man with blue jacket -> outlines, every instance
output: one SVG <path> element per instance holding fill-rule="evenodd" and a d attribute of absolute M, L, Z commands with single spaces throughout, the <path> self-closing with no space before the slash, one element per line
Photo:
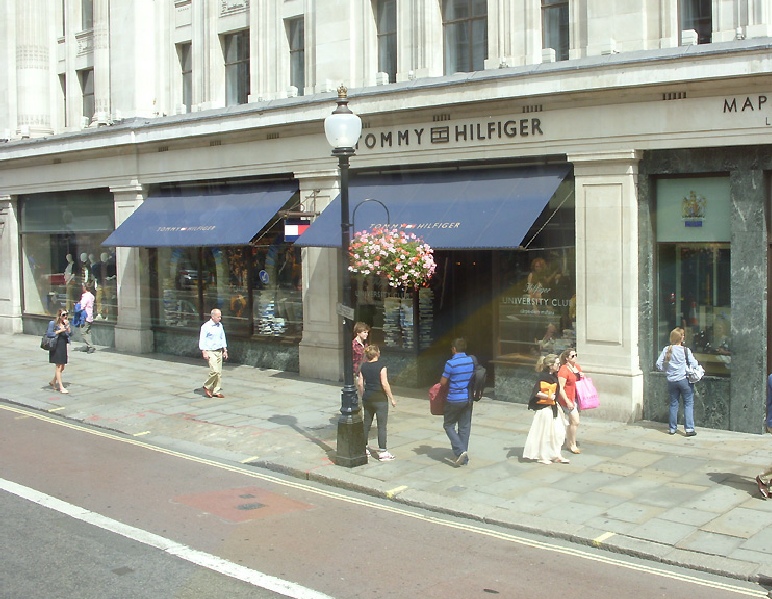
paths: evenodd
<path fill-rule="evenodd" d="M 456 338 L 451 345 L 452 357 L 446 362 L 440 382 L 441 386 L 447 391 L 447 399 L 444 412 L 444 429 L 450 441 L 455 458 L 453 462 L 457 466 L 468 464 L 468 445 L 471 428 L 472 410 L 472 403 L 469 392 L 469 384 L 474 372 L 474 364 L 472 358 L 466 354 L 467 345 L 465 338 Z"/>

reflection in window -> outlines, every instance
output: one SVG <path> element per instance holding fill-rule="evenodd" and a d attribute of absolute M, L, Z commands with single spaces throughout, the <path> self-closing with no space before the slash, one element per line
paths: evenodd
<path fill-rule="evenodd" d="M 90 120 L 93 119 L 95 112 L 94 79 L 94 74 L 93 69 L 85 69 L 83 70 L 77 71 L 81 88 L 82 96 L 82 115 Z"/>
<path fill-rule="evenodd" d="M 669 343 L 669 332 L 677 326 L 686 330 L 686 343 L 692 350 L 708 374 L 728 376 L 731 363 L 730 248 L 729 243 L 659 243 L 658 248 L 658 304 L 659 324 L 657 333 L 658 347 L 663 347 Z"/>
<path fill-rule="evenodd" d="M 555 50 L 556 60 L 561 61 L 569 59 L 569 5 L 568 0 L 542 0 L 542 26 L 543 48 L 551 48 Z"/>
<path fill-rule="evenodd" d="M 378 71 L 389 74 L 389 82 L 392 83 L 396 81 L 397 64 L 397 13 L 396 0 L 377 0 L 374 6 L 377 33 L 378 55 Z"/>
<path fill-rule="evenodd" d="M 242 104 L 247 103 L 250 89 L 250 76 L 249 69 L 250 63 L 249 30 L 245 30 L 234 34 L 224 36 L 223 45 L 225 64 L 226 94 L 226 105 Z"/>
<path fill-rule="evenodd" d="M 487 0 L 443 0 L 444 54 L 445 74 L 452 74 L 458 72 L 467 72 L 483 70 L 485 61 L 488 57 L 488 41 Z"/>
<path fill-rule="evenodd" d="M 680 12 L 681 30 L 695 30 L 698 35 L 698 44 L 710 43 L 712 38 L 712 0 L 680 0 Z"/>
<path fill-rule="evenodd" d="M 281 221 L 267 230 L 253 246 L 186 248 L 158 248 L 158 286 L 162 295 L 158 312 L 159 326 L 198 328 L 214 307 L 220 309 L 228 332 L 243 336 L 250 335 L 298 340 L 302 332 L 303 311 L 302 304 L 302 273 L 299 248 L 284 242 L 282 226 Z"/>
<path fill-rule="evenodd" d="M 192 58 L 191 53 L 192 43 L 186 43 L 177 45 L 177 52 L 181 71 L 182 83 L 182 104 L 186 107 L 186 111 L 190 114 L 192 103 Z"/>
<path fill-rule="evenodd" d="M 287 24 L 287 30 L 290 52 L 290 85 L 295 87 L 299 96 L 304 95 L 305 81 L 305 64 L 304 41 L 304 20 L 302 17 L 289 20 Z"/>

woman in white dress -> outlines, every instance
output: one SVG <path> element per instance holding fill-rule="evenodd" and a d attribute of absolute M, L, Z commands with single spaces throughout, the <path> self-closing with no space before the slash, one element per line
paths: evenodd
<path fill-rule="evenodd" d="M 535 411 L 534 418 L 526 440 L 523 452 L 523 457 L 543 464 L 560 463 L 570 463 L 561 454 L 561 449 L 565 440 L 566 432 L 566 426 L 563 414 L 556 401 L 560 391 L 560 385 L 557 375 L 560 364 L 559 356 L 553 354 L 549 354 L 537 360 L 536 371 L 540 373 L 539 378 L 535 384 L 529 402 L 529 409 Z"/>

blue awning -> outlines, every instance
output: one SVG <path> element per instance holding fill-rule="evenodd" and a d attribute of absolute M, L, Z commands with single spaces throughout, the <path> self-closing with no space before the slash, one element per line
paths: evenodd
<path fill-rule="evenodd" d="M 350 221 L 355 232 L 386 224 L 403 228 L 418 235 L 434 249 L 502 249 L 518 247 L 529 230 L 571 169 L 566 165 L 538 166 L 523 168 L 441 172 L 381 176 L 363 176 L 352 180 L 349 189 Z M 341 247 L 340 195 L 338 196 L 297 240 L 296 245 L 312 247 Z M 389 209 L 388 221 L 386 210 L 377 202 L 381 202 Z"/>
<path fill-rule="evenodd" d="M 297 182 L 281 182 L 214 193 L 193 192 L 188 195 L 150 196 L 104 241 L 103 246 L 134 247 L 228 246 L 248 244 L 288 201 L 297 190 Z"/>

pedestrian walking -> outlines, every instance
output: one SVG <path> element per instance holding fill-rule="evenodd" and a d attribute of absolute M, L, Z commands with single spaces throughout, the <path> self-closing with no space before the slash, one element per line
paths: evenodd
<path fill-rule="evenodd" d="M 93 344 L 91 334 L 91 329 L 94 318 L 94 313 L 95 297 L 91 291 L 89 284 L 84 282 L 81 286 L 82 292 L 80 300 L 81 310 L 86 314 L 81 329 L 82 338 L 86 346 L 81 350 L 93 354 L 96 350 Z"/>
<path fill-rule="evenodd" d="M 474 364 L 472 358 L 466 354 L 467 343 L 464 338 L 459 337 L 453 341 L 451 349 L 452 357 L 446 362 L 440 382 L 441 387 L 447 392 L 447 399 L 445 404 L 443 425 L 450 442 L 455 458 L 452 462 L 457 466 L 463 466 L 469 462 L 468 447 L 471 428 L 473 400 L 470 396 L 469 384 L 474 372 Z"/>
<path fill-rule="evenodd" d="M 208 360 L 209 366 L 209 376 L 203 386 L 203 390 L 207 397 L 214 397 L 223 398 L 224 396 L 221 391 L 222 373 L 222 366 L 223 360 L 227 360 L 228 356 L 227 343 L 224 328 L 221 322 L 222 316 L 220 310 L 215 308 L 210 312 L 210 320 L 203 324 L 200 329 L 199 348 L 204 359 Z"/>
<path fill-rule="evenodd" d="M 582 377 L 582 370 L 577 361 L 577 351 L 573 348 L 560 353 L 560 367 L 557 374 L 559 383 L 559 402 L 563 409 L 568 420 L 565 444 L 570 453 L 578 454 L 582 452 L 577 445 L 576 437 L 580 419 L 576 397 L 576 381 Z"/>
<path fill-rule="evenodd" d="M 694 384 L 688 381 L 686 369 L 688 363 L 696 363 L 691 351 L 683 345 L 685 334 L 683 328 L 677 327 L 670 332 L 670 345 L 664 347 L 656 363 L 657 370 L 666 372 L 669 392 L 669 434 L 674 435 L 677 430 L 679 403 L 679 399 L 683 399 L 684 411 L 684 429 L 687 437 L 696 435 L 693 412 L 694 398 Z"/>
<path fill-rule="evenodd" d="M 387 449 L 387 428 L 389 409 L 389 402 L 393 408 L 396 404 L 388 379 L 387 367 L 380 361 L 380 351 L 377 345 L 368 345 L 364 351 L 365 362 L 362 363 L 357 380 L 357 384 L 361 395 L 364 412 L 364 434 L 367 454 L 373 453 L 368 446 L 369 434 L 374 417 L 377 423 L 378 448 L 376 454 L 380 461 L 388 461 L 396 458 Z"/>
<path fill-rule="evenodd" d="M 65 388 L 62 377 L 63 372 L 68 361 L 68 351 L 67 347 L 70 341 L 70 337 L 71 329 L 68 318 L 68 311 L 59 308 L 56 319 L 49 322 L 46 334 L 47 337 L 57 339 L 56 343 L 53 349 L 49 350 L 49 363 L 55 364 L 55 368 L 54 379 L 48 383 L 52 388 L 57 389 L 63 394 L 67 394 L 70 392 Z"/>
<path fill-rule="evenodd" d="M 352 341 L 352 350 L 353 370 L 355 378 L 358 375 L 361 365 L 365 360 L 365 349 L 367 345 L 367 341 L 369 334 L 370 328 L 365 322 L 356 322 L 353 329 L 354 337 Z"/>
<path fill-rule="evenodd" d="M 557 375 L 560 365 L 559 357 L 555 354 L 548 354 L 537 361 L 535 370 L 539 373 L 539 377 L 534 386 L 529 401 L 528 408 L 535 411 L 534 417 L 526 439 L 523 451 L 523 458 L 533 460 L 543 464 L 562 463 L 570 463 L 561 454 L 561 449 L 566 437 L 566 427 L 563 412 L 559 408 L 557 399 L 560 393 L 560 383 Z"/>

